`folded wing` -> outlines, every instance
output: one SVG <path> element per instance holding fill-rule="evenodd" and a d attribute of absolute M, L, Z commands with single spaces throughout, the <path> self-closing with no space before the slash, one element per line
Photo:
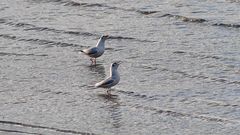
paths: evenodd
<path fill-rule="evenodd" d="M 95 87 L 97 87 L 110 88 L 112 85 L 113 87 L 114 81 L 114 80 L 110 78 L 107 79 L 95 84 Z"/>
<path fill-rule="evenodd" d="M 98 48 L 95 47 L 93 48 L 82 50 L 82 52 L 88 55 L 94 55 L 98 53 Z"/>

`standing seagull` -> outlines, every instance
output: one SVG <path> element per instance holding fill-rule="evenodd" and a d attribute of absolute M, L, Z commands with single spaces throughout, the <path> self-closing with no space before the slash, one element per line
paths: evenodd
<path fill-rule="evenodd" d="M 92 58 L 89 59 L 92 61 L 92 64 L 96 64 L 96 58 L 99 57 L 104 53 L 105 49 L 105 40 L 110 36 L 106 35 L 102 35 L 104 36 L 100 36 L 102 37 L 99 39 L 97 44 L 96 47 L 94 47 L 82 50 L 80 51 L 82 52 Z"/>
<path fill-rule="evenodd" d="M 115 62 L 111 64 L 110 69 L 110 77 L 109 77 L 106 79 L 100 82 L 95 84 L 95 88 L 96 87 L 108 88 L 107 93 L 109 95 L 111 95 L 110 90 L 111 87 L 114 86 L 119 83 L 120 79 L 120 76 L 117 70 L 119 65 L 120 65 L 121 62 Z"/>

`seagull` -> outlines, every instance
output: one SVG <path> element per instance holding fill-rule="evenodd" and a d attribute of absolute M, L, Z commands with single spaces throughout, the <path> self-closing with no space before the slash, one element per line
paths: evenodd
<path fill-rule="evenodd" d="M 119 65 L 121 64 L 120 60 L 119 62 L 115 62 L 111 64 L 110 69 L 110 76 L 104 80 L 95 84 L 95 87 L 108 88 L 107 93 L 109 95 L 111 95 L 110 90 L 111 87 L 114 86 L 119 83 L 120 79 L 120 76 L 117 70 Z"/>
<path fill-rule="evenodd" d="M 91 57 L 90 59 L 92 62 L 92 64 L 96 64 L 96 58 L 99 57 L 104 53 L 105 49 L 105 40 L 110 36 L 106 35 L 103 35 L 98 41 L 96 47 L 94 47 L 86 49 L 81 50 L 81 52 L 90 57 Z"/>

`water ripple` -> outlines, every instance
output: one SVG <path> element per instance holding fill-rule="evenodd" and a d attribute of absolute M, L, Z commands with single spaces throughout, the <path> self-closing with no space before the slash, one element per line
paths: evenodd
<path fill-rule="evenodd" d="M 130 12 L 134 12 L 139 13 L 143 15 L 147 15 L 154 14 L 159 12 L 161 11 L 150 11 L 152 10 L 147 11 L 133 8 L 131 9 L 124 8 L 111 6 L 108 5 L 103 3 L 81 3 L 73 1 L 56 0 L 51 2 L 57 2 L 65 5 L 66 6 L 84 7 L 94 7 L 92 8 L 100 7 L 104 7 L 110 9 L 120 10 Z M 182 20 L 183 22 L 200 23 L 209 22 L 208 20 L 200 18 L 194 18 L 178 15 L 176 15 L 167 13 L 160 16 L 161 17 L 173 17 L 177 19 Z M 240 28 L 240 24 L 236 24 L 218 23 L 214 23 L 210 25 L 215 26 L 226 27 L 235 28 Z M 237 1 L 231 0 L 229 1 L 234 2 L 236 2 Z"/>
<path fill-rule="evenodd" d="M 52 127 L 42 126 L 35 125 L 22 123 L 19 122 L 7 121 L 0 120 L 1 125 L 2 124 L 15 125 L 25 127 L 35 128 L 39 129 L 52 130 L 57 132 L 68 133 L 76 134 L 87 135 L 97 135 L 94 133 L 89 133 L 77 131 L 65 129 L 61 129 Z"/>
<path fill-rule="evenodd" d="M 49 56 L 46 54 L 39 55 L 33 54 L 26 54 L 12 53 L 0 52 L 0 56 Z"/>
<path fill-rule="evenodd" d="M 240 24 L 232 24 L 220 23 L 217 23 L 213 24 L 213 26 L 217 26 L 226 27 L 236 28 L 240 28 Z"/>
<path fill-rule="evenodd" d="M 239 121 L 231 120 L 230 119 L 217 117 L 205 115 L 197 114 L 192 114 L 180 112 L 175 111 L 167 109 L 163 109 L 147 106 L 137 105 L 136 108 L 142 108 L 146 110 L 148 110 L 155 111 L 157 115 L 158 114 L 163 114 L 168 115 L 174 117 L 188 117 L 195 118 L 203 120 L 215 122 L 230 123 L 239 123 Z"/>
<path fill-rule="evenodd" d="M 190 113 L 180 112 L 168 109 L 155 107 L 150 106 L 146 106 L 139 104 L 132 104 L 128 102 L 129 103 L 122 103 L 122 106 L 129 106 L 133 107 L 137 109 L 141 109 L 153 111 L 156 113 L 154 114 L 163 114 L 168 115 L 174 117 L 188 117 L 195 118 L 203 120 L 215 122 L 230 123 L 240 123 L 240 121 L 235 120 L 231 120 L 227 118 L 222 118 L 214 116 L 205 115 L 199 114 Z M 123 94 L 127 94 L 129 96 L 138 97 L 136 98 L 145 99 L 155 99 L 156 101 L 156 96 L 149 96 L 137 94 L 133 92 L 127 92 L 119 90 L 118 92 L 122 93 Z M 236 105 L 233 105 L 228 104 L 226 105 L 234 106 Z M 212 104 L 207 104 L 210 105 Z"/>
<path fill-rule="evenodd" d="M 161 11 L 146 11 L 140 10 L 136 10 L 136 12 L 137 12 L 144 15 L 148 15 L 160 12 Z"/>
<path fill-rule="evenodd" d="M 80 3 L 72 1 L 68 1 L 67 3 L 66 1 L 64 5 L 67 6 L 77 6 L 90 7 L 103 7 L 114 8 L 109 6 L 108 6 L 104 4 L 96 3 Z"/>
<path fill-rule="evenodd" d="M 177 19 L 179 19 L 185 22 L 191 22 L 202 23 L 207 21 L 207 20 L 199 18 L 192 18 L 178 15 L 166 14 L 163 15 L 159 17 L 173 17 Z"/>
<path fill-rule="evenodd" d="M 206 75 L 202 75 L 198 74 L 200 75 L 195 75 L 188 73 L 184 71 L 177 70 L 173 70 L 165 68 L 162 68 L 162 71 L 167 71 L 175 73 L 180 74 L 185 77 L 192 78 L 205 79 L 210 80 L 214 82 L 217 82 L 229 84 L 233 84 L 240 85 L 240 81 L 235 81 L 222 78 L 212 77 Z"/>
<path fill-rule="evenodd" d="M 160 16 L 161 17 L 172 17 L 180 20 L 184 22 L 199 23 L 209 22 L 208 20 L 200 18 L 195 18 L 187 17 L 179 15 L 168 14 L 165 14 Z M 216 26 L 225 27 L 236 28 L 240 28 L 240 24 L 235 24 L 219 23 L 214 23 L 209 25 Z"/>
<path fill-rule="evenodd" d="M 27 132 L 15 130 L 1 129 L 0 130 L 2 132 L 14 133 L 27 134 L 39 135 L 43 135 L 42 134 L 36 133 Z"/>
<path fill-rule="evenodd" d="M 240 3 L 240 0 L 224 0 L 232 3 Z"/>
<path fill-rule="evenodd" d="M 87 32 L 74 31 L 64 30 L 54 29 L 56 28 L 42 27 L 36 26 L 32 24 L 24 23 L 8 22 L 8 21 L 4 19 L 0 19 L 0 24 L 4 24 L 10 26 L 19 27 L 23 27 L 25 31 L 48 31 L 56 33 L 61 33 L 80 36 L 85 36 L 92 37 L 92 36 L 96 37 L 100 37 L 101 35 L 93 33 Z M 130 40 L 142 42 L 155 42 L 157 41 L 144 40 L 131 37 L 115 36 L 109 36 L 110 39 L 125 40 Z"/>
<path fill-rule="evenodd" d="M 52 41 L 43 39 L 31 38 L 30 39 L 22 38 L 7 34 L 0 34 L 0 37 L 7 39 L 15 40 L 19 41 L 32 42 L 37 43 L 41 45 L 48 45 L 50 47 L 54 45 L 54 46 L 67 47 L 71 46 L 72 47 L 83 47 L 85 46 L 81 46 L 77 44 L 69 43 L 60 42 L 56 41 Z"/>
<path fill-rule="evenodd" d="M 194 52 L 189 52 L 178 50 L 180 51 L 175 51 L 172 53 L 182 55 L 187 55 L 185 54 L 189 55 L 194 58 L 209 59 L 209 58 L 211 59 L 220 60 L 224 60 L 222 61 L 227 60 L 235 60 L 235 59 L 223 57 L 218 56 L 214 55 L 207 55 Z"/>

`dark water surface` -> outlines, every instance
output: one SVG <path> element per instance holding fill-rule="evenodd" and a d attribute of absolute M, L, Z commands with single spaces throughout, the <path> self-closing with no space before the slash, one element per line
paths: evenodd
<path fill-rule="evenodd" d="M 35 0 L 0 0 L 0 134 L 7 135 L 38 134 L 61 135 L 69 134 L 96 135 L 206 135 L 240 135 L 240 0 L 205 0 L 201 1 L 187 0 L 176 1 L 172 0 L 155 0 L 149 1 L 137 0 Z M 119 67 L 121 78 L 119 85 L 115 86 L 113 91 L 114 97 L 110 98 L 106 97 L 104 89 L 95 89 L 94 84 L 109 75 L 110 62 L 120 60 L 124 63 Z M 98 38 L 103 34 L 109 34 L 111 38 L 106 41 L 107 50 L 104 55 L 98 59 L 96 66 L 91 66 L 88 57 L 79 54 L 79 50 L 95 45 Z"/>

